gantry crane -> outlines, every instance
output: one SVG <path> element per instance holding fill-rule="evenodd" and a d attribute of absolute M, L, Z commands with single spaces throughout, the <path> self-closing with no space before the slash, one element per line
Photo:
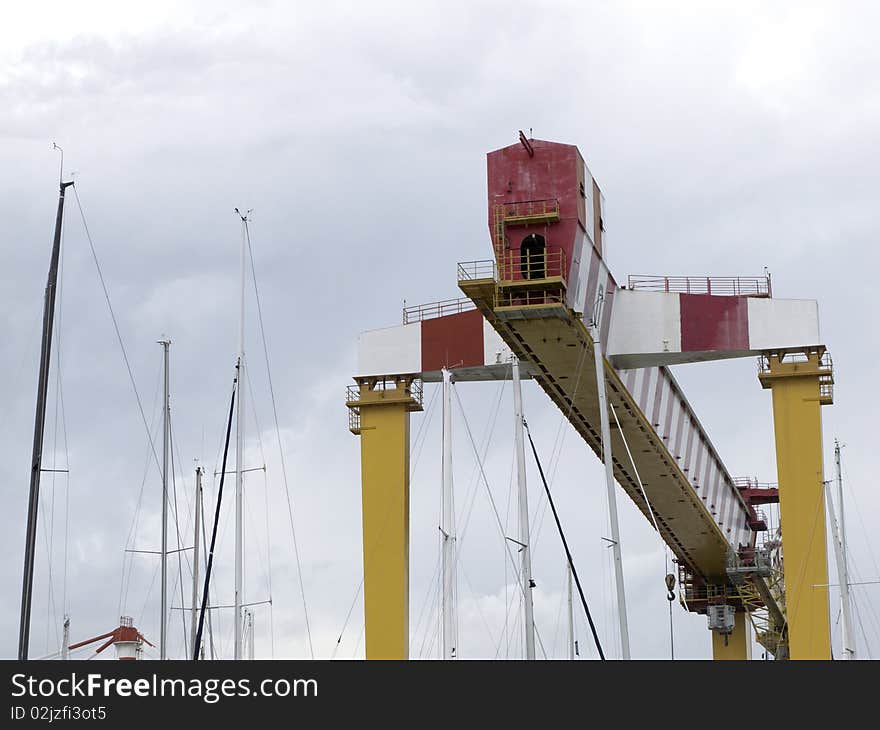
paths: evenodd
<path fill-rule="evenodd" d="M 367 658 L 408 657 L 409 414 L 422 408 L 421 383 L 440 380 L 442 369 L 455 366 L 455 380 L 486 380 L 507 377 L 509 356 L 518 358 L 523 376 L 535 379 L 597 455 L 603 457 L 603 416 L 614 417 L 609 440 L 614 479 L 657 529 L 678 560 L 681 603 L 689 610 L 707 614 L 716 659 L 745 659 L 749 653 L 747 619 L 752 618 L 758 640 L 777 658 L 831 658 L 820 408 L 832 402 L 833 376 L 830 359 L 820 339 L 816 301 L 773 299 L 770 277 L 632 277 L 621 287 L 605 265 L 605 198 L 575 146 L 526 138 L 521 132 L 519 142 L 488 154 L 488 210 L 493 259 L 458 264 L 458 284 L 465 298 L 405 309 L 403 325 L 361 334 L 358 372 L 347 396 L 351 431 L 361 436 L 366 639 Z M 772 391 L 779 487 L 732 478 L 668 366 L 736 357 L 759 357 L 759 383 Z M 758 542 L 767 525 L 759 506 L 779 501 L 782 536 Z M 600 411 L 601 384 L 612 416 Z"/>

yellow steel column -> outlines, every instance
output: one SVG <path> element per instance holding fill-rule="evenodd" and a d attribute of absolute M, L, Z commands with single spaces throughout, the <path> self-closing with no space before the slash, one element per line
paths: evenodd
<path fill-rule="evenodd" d="M 350 429 L 361 436 L 363 553 L 366 659 L 407 659 L 409 648 L 409 412 L 421 409 L 421 388 L 410 377 L 391 380 L 375 379 L 361 381 L 358 387 L 349 389 L 347 404 L 351 411 Z"/>
<path fill-rule="evenodd" d="M 735 614 L 735 623 L 733 632 L 726 636 L 712 630 L 713 660 L 747 660 L 751 658 L 751 645 L 749 637 L 747 614 L 739 610 Z"/>
<path fill-rule="evenodd" d="M 831 403 L 833 378 L 829 359 L 821 347 L 811 351 L 791 354 L 769 353 L 762 358 L 762 371 L 759 377 L 763 387 L 772 389 L 777 465 L 779 488 L 786 617 L 790 659 L 831 659 L 831 649 L 826 536 L 821 416 L 821 405 Z"/>

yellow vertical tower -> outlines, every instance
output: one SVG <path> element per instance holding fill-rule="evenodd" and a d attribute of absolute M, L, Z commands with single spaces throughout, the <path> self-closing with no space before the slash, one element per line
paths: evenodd
<path fill-rule="evenodd" d="M 746 660 L 750 658 L 750 646 L 747 616 L 746 612 L 738 611 L 735 614 L 735 623 L 733 632 L 726 636 L 714 631 L 712 633 L 713 660 Z"/>
<path fill-rule="evenodd" d="M 361 437 L 363 554 L 366 659 L 407 659 L 409 650 L 409 419 L 410 412 L 422 409 L 420 382 L 408 378 L 379 378 L 361 379 L 357 386 L 350 386 L 347 393 L 351 431 Z"/>
<path fill-rule="evenodd" d="M 830 361 L 823 346 L 808 351 L 796 353 L 768 352 L 762 358 L 762 368 L 759 378 L 763 388 L 771 388 L 772 394 L 779 490 L 786 616 L 790 659 L 831 659 L 831 650 L 821 420 L 820 405 L 831 404 L 833 377 Z"/>

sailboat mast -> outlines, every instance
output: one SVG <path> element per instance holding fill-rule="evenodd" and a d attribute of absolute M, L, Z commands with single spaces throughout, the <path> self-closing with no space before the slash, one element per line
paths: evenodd
<path fill-rule="evenodd" d="M 252 610 L 246 610 L 248 643 L 247 641 L 248 651 L 248 659 L 252 661 L 255 657 L 254 640 L 254 614 Z"/>
<path fill-rule="evenodd" d="M 69 649 L 70 641 L 69 637 L 70 619 L 68 615 L 64 615 L 63 630 L 61 660 L 69 660 Z"/>
<path fill-rule="evenodd" d="M 526 659 L 535 660 L 535 638 L 533 608 L 532 579 L 530 549 L 529 520 L 523 426 L 524 422 L 519 363 L 519 359 L 512 355 L 512 379 L 514 399 L 515 423 L 515 447 L 516 453 L 519 517 L 519 535 L 521 562 L 521 579 L 524 596 L 525 641 Z"/>
<path fill-rule="evenodd" d="M 456 589 L 455 521 L 452 464 L 452 419 L 451 415 L 452 399 L 452 380 L 451 371 L 444 367 L 442 371 L 442 412 L 443 416 L 442 435 L 442 498 L 441 521 L 442 556 L 442 579 L 443 583 L 442 600 L 442 643 L 443 659 L 455 659 L 458 651 L 457 624 Z"/>
<path fill-rule="evenodd" d="M 247 213 L 243 214 L 236 208 L 241 220 L 240 289 L 239 351 L 238 361 L 239 367 L 237 388 L 236 457 L 235 506 L 235 578 L 234 601 L 234 657 L 237 661 L 242 658 L 242 642 L 243 628 L 242 624 L 243 582 L 243 455 L 245 424 L 244 391 L 245 375 L 245 289 L 246 277 Z"/>
<path fill-rule="evenodd" d="M 44 300 L 42 336 L 33 443 L 23 576 L 18 659 L 28 660 L 31 609 L 39 495 L 47 397 L 56 293 L 58 267 L 60 250 L 65 190 L 74 183 L 61 181 L 53 242 Z"/>
<path fill-rule="evenodd" d="M 600 286 L 592 319 L 590 332 L 594 345 L 594 356 L 603 453 L 611 533 L 617 600 L 618 621 L 622 659 L 630 660 L 630 648 L 622 555 L 613 469 L 612 454 L 604 364 L 599 326 L 602 306 L 604 302 L 603 288 Z"/>
<path fill-rule="evenodd" d="M 168 511 L 168 477 L 170 426 L 169 358 L 170 340 L 160 340 L 158 344 L 163 347 L 163 370 L 164 374 L 163 399 L 163 437 L 162 460 L 162 499 L 161 522 L 161 588 L 160 641 L 160 659 L 165 660 L 167 656 L 167 616 L 168 612 L 167 599 Z"/>
<path fill-rule="evenodd" d="M 844 659 L 856 659 L 852 619 L 852 610 L 848 570 L 846 536 L 845 527 L 841 459 L 841 449 L 839 441 L 835 438 L 835 460 L 837 489 L 838 493 L 839 527 L 838 543 L 839 547 L 836 551 L 838 555 L 838 569 L 839 575 L 842 624 L 842 651 Z M 833 512 L 831 516 L 833 525 L 834 519 Z"/>
<path fill-rule="evenodd" d="M 201 466 L 196 466 L 196 479 L 193 550 L 193 572 L 191 607 L 191 621 L 190 656 L 196 656 L 197 627 L 198 619 L 198 599 L 199 577 L 201 510 L 202 496 L 202 478 L 203 470 Z"/>

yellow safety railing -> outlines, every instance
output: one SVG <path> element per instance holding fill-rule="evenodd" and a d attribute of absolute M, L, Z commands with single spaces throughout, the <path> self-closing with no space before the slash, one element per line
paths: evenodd
<path fill-rule="evenodd" d="M 406 307 L 403 310 L 403 323 L 408 324 L 425 320 L 443 317 L 473 310 L 477 307 L 472 300 L 466 297 Z"/>
<path fill-rule="evenodd" d="M 523 226 L 535 224 L 555 222 L 560 219 L 560 207 L 558 199 L 543 199 L 496 204 L 494 208 L 493 237 L 493 243 L 497 254 L 503 251 L 506 247 L 505 227 L 509 225 L 514 226 Z"/>
<path fill-rule="evenodd" d="M 490 279 L 495 280 L 497 277 L 496 260 L 478 260 L 458 263 L 458 282 L 485 279 Z"/>
<path fill-rule="evenodd" d="M 505 223 L 514 224 L 519 222 L 528 223 L 537 218 L 546 219 L 558 218 L 560 213 L 559 199 L 543 199 L 539 200 L 520 201 L 496 205 L 496 221 L 500 217 Z"/>
<path fill-rule="evenodd" d="M 503 251 L 499 257 L 498 268 L 498 280 L 502 283 L 536 281 L 553 278 L 561 278 L 564 284 L 567 273 L 565 269 L 565 252 L 561 249 L 555 250 L 546 250 L 536 253 L 523 253 L 519 251 Z"/>

